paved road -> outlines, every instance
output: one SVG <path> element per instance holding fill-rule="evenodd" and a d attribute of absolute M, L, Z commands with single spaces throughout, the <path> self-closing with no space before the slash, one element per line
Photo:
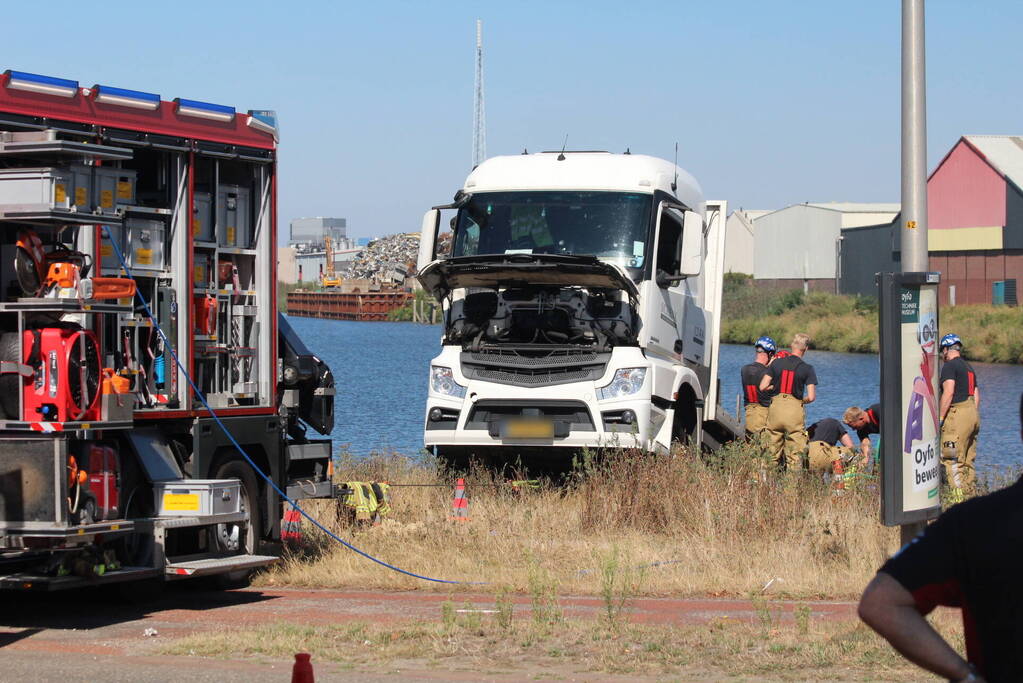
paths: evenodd
<path fill-rule="evenodd" d="M 177 638 L 197 632 L 246 628 L 279 621 L 301 624 L 336 624 L 351 621 L 397 622 L 413 619 L 439 620 L 442 603 L 453 598 L 445 593 L 277 589 L 209 590 L 181 585 L 171 587 L 157 599 L 136 604 L 115 600 L 109 594 L 71 593 L 0 599 L 0 681 L 49 681 L 101 680 L 107 683 L 146 681 L 198 682 L 203 681 L 255 683 L 290 680 L 290 661 L 176 657 L 157 654 L 162 646 Z M 691 600 L 646 598 L 635 600 L 629 617 L 638 622 L 658 624 L 695 624 L 726 616 L 756 622 L 755 608 L 749 601 L 720 599 Z M 480 680 L 475 672 L 426 671 L 354 672 L 333 664 L 317 662 L 317 680 L 398 681 L 413 677 L 425 680 Z M 566 615 L 585 618 L 599 616 L 603 606 L 599 598 L 562 597 L 558 599 Z M 814 619 L 852 619 L 856 605 L 843 602 L 810 602 Z M 466 600 L 483 608 L 493 606 L 493 595 L 456 594 L 453 599 L 461 606 Z M 771 602 L 771 608 L 782 620 L 791 619 L 796 602 Z M 515 597 L 517 616 L 529 617 L 529 596 Z M 489 681 L 517 680 L 515 676 L 486 676 Z M 622 680 L 590 674 L 585 680 Z M 571 679 L 578 675 L 566 670 L 563 677 Z M 146 629 L 155 629 L 157 635 L 145 636 Z"/>

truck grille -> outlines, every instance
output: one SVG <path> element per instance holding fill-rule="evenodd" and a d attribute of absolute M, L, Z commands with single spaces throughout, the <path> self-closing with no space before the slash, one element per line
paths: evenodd
<path fill-rule="evenodd" d="M 468 378 L 516 386 L 526 386 L 555 385 L 583 381 L 594 381 L 603 376 L 611 354 L 598 352 L 588 349 L 578 349 L 559 347 L 530 346 L 525 348 L 505 347 L 461 352 L 461 363 L 463 374 Z"/>
<path fill-rule="evenodd" d="M 496 424 L 509 419 L 525 418 L 542 419 L 549 419 L 555 422 L 562 422 L 572 431 L 595 431 L 594 422 L 585 404 L 578 401 L 549 401 L 543 402 L 516 400 L 480 400 L 473 407 L 468 417 L 465 429 L 487 429 Z"/>

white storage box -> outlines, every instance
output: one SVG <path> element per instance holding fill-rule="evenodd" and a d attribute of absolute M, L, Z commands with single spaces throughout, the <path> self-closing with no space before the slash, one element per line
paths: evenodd
<path fill-rule="evenodd" d="M 215 240 L 212 210 L 212 201 L 210 193 L 196 191 L 193 200 L 194 204 L 192 224 L 192 232 L 194 240 L 205 242 L 214 242 Z"/>
<path fill-rule="evenodd" d="M 163 270 L 165 263 L 165 226 L 164 221 L 135 218 L 130 218 L 125 221 L 125 227 L 127 246 L 126 258 L 129 266 L 132 270 Z"/>
<path fill-rule="evenodd" d="M 66 166 L 35 168 L 14 168 L 0 169 L 0 204 L 30 206 L 47 206 L 53 209 L 67 209 L 73 206 L 84 212 L 92 212 L 98 209 L 99 203 L 98 194 L 94 192 L 94 167 L 76 164 Z"/>
<path fill-rule="evenodd" d="M 112 393 L 112 394 L 101 394 L 101 420 L 114 422 L 129 421 L 133 419 L 133 414 L 135 406 L 135 395 L 126 393 L 122 394 Z"/>
<path fill-rule="evenodd" d="M 103 269 L 119 269 L 121 266 L 120 261 L 105 230 L 101 234 L 100 253 Z M 127 254 L 124 252 L 127 247 L 124 237 L 124 230 L 123 225 L 104 226 L 109 229 L 117 243 L 117 247 L 123 256 L 127 259 Z"/>
<path fill-rule="evenodd" d="M 250 201 L 250 189 L 234 185 L 219 185 L 217 199 L 217 232 L 219 247 L 231 247 L 250 248 L 252 244 L 252 221 Z"/>
<path fill-rule="evenodd" d="M 95 202 L 100 212 L 107 213 L 114 212 L 117 207 L 130 206 L 135 204 L 135 189 L 137 173 L 135 170 L 103 166 L 94 167 L 97 193 Z"/>
<path fill-rule="evenodd" d="M 240 511 L 240 480 L 234 479 L 211 480 L 186 479 L 174 481 L 154 483 L 154 500 L 159 517 L 204 516 L 217 514 L 236 513 Z"/>

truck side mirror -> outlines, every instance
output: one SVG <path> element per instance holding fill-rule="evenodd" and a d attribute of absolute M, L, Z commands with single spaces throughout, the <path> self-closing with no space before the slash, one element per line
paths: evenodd
<path fill-rule="evenodd" d="M 421 271 L 424 267 L 433 261 L 435 256 L 435 249 L 440 217 L 440 211 L 437 209 L 431 209 L 425 213 L 422 222 L 419 252 L 417 262 L 417 271 Z"/>
<path fill-rule="evenodd" d="M 703 260 L 703 245 L 704 237 L 702 217 L 696 212 L 686 210 L 684 214 L 681 255 L 680 274 L 685 277 L 692 276 L 698 276 L 701 272 Z"/>

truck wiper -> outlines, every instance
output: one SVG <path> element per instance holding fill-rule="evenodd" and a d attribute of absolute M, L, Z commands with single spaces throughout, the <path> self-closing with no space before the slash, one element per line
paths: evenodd
<path fill-rule="evenodd" d="M 500 262 L 523 263 L 539 262 L 582 263 L 591 264 L 599 262 L 595 255 L 573 254 L 555 254 L 541 253 L 484 254 L 468 256 L 450 257 L 447 261 L 452 264 L 471 263 L 489 263 Z"/>

